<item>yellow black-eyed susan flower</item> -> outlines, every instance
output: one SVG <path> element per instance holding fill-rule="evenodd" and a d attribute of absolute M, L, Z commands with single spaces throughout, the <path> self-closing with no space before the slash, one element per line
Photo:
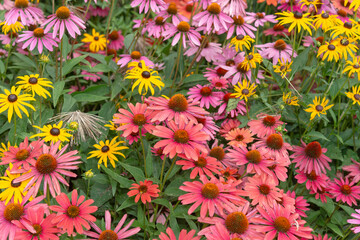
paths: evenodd
<path fill-rule="evenodd" d="M 346 92 L 346 96 L 352 100 L 353 100 L 353 104 L 357 104 L 356 103 L 360 106 L 360 86 L 353 86 L 351 92 Z"/>
<path fill-rule="evenodd" d="M 304 14 L 300 12 L 295 11 L 294 13 L 292 12 L 284 12 L 276 13 L 276 14 L 282 16 L 277 18 L 277 20 L 281 21 L 278 23 L 281 25 L 290 24 L 288 31 L 290 32 L 296 27 L 298 31 L 299 34 L 302 29 L 303 29 L 308 32 L 311 36 L 312 34 L 312 29 L 311 31 L 312 24 L 312 20 L 313 19 L 309 18 L 310 13 L 306 13 Z"/>
<path fill-rule="evenodd" d="M 330 15 L 329 13 L 322 11 L 322 13 L 314 16 L 313 24 L 316 30 L 320 28 L 325 31 L 329 30 L 331 28 L 337 25 L 342 24 L 342 21 L 336 17 L 338 16 L 336 15 Z"/>
<path fill-rule="evenodd" d="M 251 36 L 245 35 L 240 34 L 233 38 L 232 37 L 229 47 L 234 46 L 235 46 L 236 51 L 244 51 L 245 49 L 245 48 L 249 50 L 251 46 L 252 43 L 256 41 L 250 37 Z"/>
<path fill-rule="evenodd" d="M 92 31 L 92 35 L 85 33 L 84 34 L 85 38 L 81 40 L 83 41 L 81 42 L 88 43 L 89 43 L 89 47 L 90 51 L 95 52 L 97 52 L 101 50 L 104 50 L 106 47 L 107 42 L 108 42 L 103 34 L 100 35 L 100 34 L 93 29 Z"/>
<path fill-rule="evenodd" d="M 24 28 L 24 26 L 19 22 L 18 21 L 12 24 L 6 24 L 5 21 L 0 23 L 0 26 L 2 26 L 2 30 L 5 35 L 9 32 L 11 31 L 12 33 L 16 33 L 20 31 L 20 30 Z"/>
<path fill-rule="evenodd" d="M 245 79 L 241 82 L 243 83 L 238 82 L 238 84 L 234 86 L 235 93 L 231 94 L 231 95 L 241 99 L 245 99 L 245 101 L 248 101 L 248 98 L 251 96 L 255 94 L 255 90 L 257 86 L 256 87 L 255 83 L 252 84 Z"/>
<path fill-rule="evenodd" d="M 356 57 L 353 54 L 357 52 L 358 48 L 356 45 L 356 39 L 354 38 L 350 38 L 342 36 L 339 36 L 339 38 L 335 39 L 334 42 L 340 53 L 340 58 L 345 58 L 343 59 L 347 60 L 349 54 L 352 58 Z"/>
<path fill-rule="evenodd" d="M 256 68 L 256 63 L 259 63 L 260 64 L 263 60 L 260 54 L 258 53 L 250 52 L 249 54 L 245 56 L 245 60 L 242 62 L 246 65 L 252 68 Z"/>
<path fill-rule="evenodd" d="M 330 109 L 333 105 L 333 104 L 327 106 L 327 105 L 329 102 L 329 100 L 324 97 L 321 102 L 321 98 L 315 97 L 314 101 L 313 99 L 313 104 L 309 104 L 308 107 L 310 108 L 305 109 L 306 112 L 310 112 L 311 114 L 310 120 L 313 120 L 315 117 L 316 116 L 320 117 L 320 114 L 326 115 L 326 111 Z"/>
<path fill-rule="evenodd" d="M 339 25 L 337 25 L 329 29 L 331 32 L 331 37 L 334 38 L 340 35 L 344 35 L 348 37 L 355 37 L 355 38 L 360 36 L 360 30 L 356 26 L 357 23 L 354 20 L 350 19 L 350 21 L 346 21 L 343 23 Z"/>
<path fill-rule="evenodd" d="M 22 79 L 16 83 L 18 85 L 26 91 L 31 91 L 34 98 L 35 94 L 36 94 L 46 99 L 48 95 L 51 98 L 51 94 L 43 87 L 48 87 L 53 88 L 52 83 L 51 81 L 47 81 L 47 79 L 45 78 L 39 78 L 39 74 L 32 74 L 30 75 L 20 76 L 17 78 Z"/>
<path fill-rule="evenodd" d="M 290 73 L 291 71 L 291 66 L 293 62 L 293 61 L 288 62 L 290 61 L 283 59 L 280 60 L 280 58 L 277 64 L 273 66 L 275 72 L 280 74 L 283 79 L 289 71 Z"/>
<path fill-rule="evenodd" d="M 340 50 L 337 46 L 336 42 L 330 42 L 332 43 L 326 42 L 325 43 L 325 44 L 319 47 L 318 53 L 317 56 L 318 58 L 323 53 L 322 60 L 332 61 L 334 60 L 337 62 L 340 58 Z"/>
<path fill-rule="evenodd" d="M 287 94 L 283 93 L 283 97 L 282 98 L 284 103 L 287 105 L 299 106 L 298 101 L 299 101 L 297 96 L 292 96 L 292 92 L 288 92 Z"/>
<path fill-rule="evenodd" d="M 52 124 L 54 125 L 49 124 L 42 127 L 42 128 L 38 126 L 32 126 L 40 130 L 41 132 L 32 136 L 31 137 L 31 138 L 40 137 L 46 142 L 51 142 L 55 143 L 59 141 L 64 142 L 68 142 L 70 137 L 72 136 L 72 135 L 68 133 L 69 129 L 63 128 L 62 129 L 63 121 L 61 121 L 57 124 Z"/>
<path fill-rule="evenodd" d="M 357 73 L 359 79 L 360 69 L 360 62 L 359 57 L 355 57 L 351 60 L 347 60 L 343 72 L 344 73 L 348 72 L 348 73 L 349 78 L 352 74 Z"/>

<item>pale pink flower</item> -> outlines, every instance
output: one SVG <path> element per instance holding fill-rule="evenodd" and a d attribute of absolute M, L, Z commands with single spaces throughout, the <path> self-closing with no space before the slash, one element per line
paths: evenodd
<path fill-rule="evenodd" d="M 213 91 L 212 87 L 207 86 L 203 86 L 199 84 L 197 84 L 197 85 L 189 89 L 189 93 L 188 91 L 189 98 L 194 100 L 200 102 L 200 107 L 204 107 L 204 105 L 206 109 L 210 109 L 210 105 L 215 108 L 219 105 L 219 102 L 221 98 L 221 92 L 217 92 Z"/>
<path fill-rule="evenodd" d="M 156 13 L 160 12 L 165 4 L 166 3 L 162 0 L 132 0 L 131 4 L 130 4 L 132 8 L 139 6 L 139 13 L 142 13 L 144 10 L 144 13 L 147 13 L 149 10 L 150 9 L 155 13 Z"/>
<path fill-rule="evenodd" d="M 248 21 L 251 25 L 253 22 L 255 27 L 264 26 L 264 25 L 266 22 L 277 23 L 276 16 L 274 15 L 266 15 L 266 13 L 264 12 L 252 13 L 254 12 L 247 12 L 248 17 Z"/>
<path fill-rule="evenodd" d="M 5 14 L 5 24 L 9 25 L 17 22 L 20 17 L 20 21 L 24 26 L 28 26 L 35 21 L 39 21 L 38 22 L 44 17 L 41 9 L 37 7 L 32 6 L 28 1 L 15 1 L 14 7 L 10 9 L 10 11 Z"/>
<path fill-rule="evenodd" d="M 273 65 L 275 65 L 278 63 L 279 59 L 284 59 L 284 61 L 288 61 L 290 62 L 293 60 L 290 58 L 298 56 L 294 50 L 293 50 L 290 44 L 286 44 L 283 40 L 280 39 L 275 42 L 258 45 L 255 45 L 256 48 L 260 48 L 258 50 L 261 56 L 266 59 L 272 59 Z"/>

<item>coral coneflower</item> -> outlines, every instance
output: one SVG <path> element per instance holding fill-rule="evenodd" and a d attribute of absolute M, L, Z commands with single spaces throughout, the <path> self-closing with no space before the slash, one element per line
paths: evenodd
<path fill-rule="evenodd" d="M 248 122 L 248 125 L 252 133 L 256 134 L 258 137 L 262 138 L 270 135 L 276 133 L 276 128 L 284 123 L 278 119 L 282 118 L 281 117 L 281 115 L 273 116 L 265 114 L 261 114 L 257 115 L 258 120 L 252 120 Z"/>
<path fill-rule="evenodd" d="M 133 183 L 132 186 L 127 194 L 130 197 L 135 196 L 135 200 L 136 204 L 141 198 L 142 203 L 145 204 L 148 202 L 150 203 L 151 201 L 151 197 L 155 198 L 159 196 L 159 194 L 157 194 L 161 191 L 158 188 L 159 186 L 155 184 L 152 183 L 154 182 L 147 180 L 143 180 L 145 181 L 140 181 L 140 183 L 139 184 Z"/>
<path fill-rule="evenodd" d="M 245 147 L 254 140 L 253 135 L 253 133 L 249 130 L 245 128 L 236 128 L 230 131 L 225 135 L 225 139 L 231 142 L 227 143 L 231 146 L 236 147 L 244 146 Z"/>
<path fill-rule="evenodd" d="M 360 200 L 360 186 L 357 186 L 355 181 L 350 182 L 348 177 L 344 180 L 345 179 L 342 178 L 338 179 L 334 179 L 334 182 L 330 183 L 329 186 L 329 193 L 330 193 L 335 197 L 337 202 L 341 201 L 340 200 L 344 203 L 349 204 L 347 205 L 352 206 L 352 204 L 357 205 L 357 201 Z"/>
<path fill-rule="evenodd" d="M 178 237 L 178 239 L 176 236 L 173 231 L 169 226 L 166 230 L 166 235 L 164 232 L 160 233 L 159 238 L 161 240 L 200 240 L 201 237 L 199 236 L 195 236 L 196 232 L 195 230 L 192 230 L 188 232 L 184 229 L 182 229 Z"/>
<path fill-rule="evenodd" d="M 328 183 L 329 179 L 326 174 L 321 173 L 320 175 L 317 175 L 313 169 L 310 173 L 309 173 L 299 170 L 295 171 L 298 173 L 295 177 L 298 181 L 299 184 L 305 183 L 306 181 L 306 189 L 310 190 L 312 189 L 313 191 L 322 190 L 322 188 L 324 188 L 328 186 Z"/>
<path fill-rule="evenodd" d="M 288 150 L 292 149 L 291 145 L 285 142 L 284 143 L 283 137 L 279 134 L 275 133 L 268 136 L 264 138 L 260 139 L 260 141 L 254 144 L 258 147 L 265 150 L 265 154 L 270 154 L 270 156 L 274 156 L 276 158 L 282 158 L 286 161 L 289 161 L 289 157 Z"/>

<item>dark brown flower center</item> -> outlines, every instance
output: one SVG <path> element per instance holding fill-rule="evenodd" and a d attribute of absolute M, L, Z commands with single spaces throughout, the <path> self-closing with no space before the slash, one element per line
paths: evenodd
<path fill-rule="evenodd" d="M 181 32 L 188 32 L 190 30 L 190 26 L 189 23 L 185 22 L 186 21 L 182 21 L 178 24 L 177 29 Z"/>
<path fill-rule="evenodd" d="M 272 134 L 267 138 L 266 142 L 267 146 L 272 149 L 277 150 L 281 149 L 283 145 L 283 139 L 281 135 L 277 134 Z"/>
<path fill-rule="evenodd" d="M 240 16 L 234 16 L 233 18 L 235 26 L 236 25 L 240 26 L 244 24 L 245 22 L 244 18 L 243 17 L 239 15 Z"/>
<path fill-rule="evenodd" d="M 247 89 L 243 89 L 241 92 L 242 94 L 246 96 L 247 95 L 251 92 Z"/>
<path fill-rule="evenodd" d="M 275 24 L 273 27 L 273 30 L 279 32 L 283 31 L 284 30 L 284 26 L 283 26 L 279 24 Z"/>
<path fill-rule="evenodd" d="M 62 19 L 68 19 L 70 16 L 70 10 L 66 7 L 64 6 L 62 6 L 58 8 L 56 12 L 56 14 L 57 18 Z"/>
<path fill-rule="evenodd" d="M 313 170 L 308 174 L 306 174 L 307 179 L 309 179 L 309 180 L 313 181 L 317 179 L 317 176 L 314 170 Z"/>
<path fill-rule="evenodd" d="M 107 56 L 113 55 L 115 58 L 117 55 L 117 51 L 114 49 L 108 48 L 107 51 Z"/>
<path fill-rule="evenodd" d="M 24 212 L 23 206 L 17 203 L 10 203 L 5 207 L 4 214 L 4 218 L 8 221 L 10 222 L 14 220 L 19 220 L 23 214 Z"/>
<path fill-rule="evenodd" d="M 211 183 L 207 183 L 202 187 L 201 192 L 202 196 L 208 199 L 212 199 L 216 198 L 219 194 L 220 193 L 218 188 L 215 184 Z"/>
<path fill-rule="evenodd" d="M 27 0 L 15 0 L 15 7 L 18 8 L 27 8 L 29 4 L 29 1 Z"/>
<path fill-rule="evenodd" d="M 142 56 L 140 52 L 138 51 L 133 51 L 130 55 L 131 58 L 135 60 L 139 60 L 141 57 Z"/>
<path fill-rule="evenodd" d="M 33 35 L 38 38 L 42 38 L 45 34 L 44 35 L 44 30 L 41 28 L 37 28 L 33 31 Z"/>
<path fill-rule="evenodd" d="M 174 110 L 176 112 L 181 112 L 186 111 L 188 107 L 188 103 L 187 100 L 184 95 L 180 94 L 175 94 L 169 101 L 168 105 L 170 109 Z"/>
<path fill-rule="evenodd" d="M 333 51 L 335 50 L 335 46 L 331 44 L 328 45 L 328 50 Z"/>
<path fill-rule="evenodd" d="M 224 76 L 227 72 L 228 71 L 220 67 L 218 68 L 217 68 L 216 72 L 219 77 L 220 77 Z"/>
<path fill-rule="evenodd" d="M 160 16 L 158 16 L 155 20 L 156 25 L 157 25 L 161 26 L 165 24 L 164 18 Z"/>
<path fill-rule="evenodd" d="M 220 13 L 221 11 L 220 5 L 216 3 L 212 3 L 207 7 L 207 11 L 212 14 L 215 14 L 216 15 Z"/>
<path fill-rule="evenodd" d="M 277 50 L 281 51 L 286 49 L 286 44 L 283 40 L 279 39 L 281 40 L 277 40 L 274 45 L 274 48 Z"/>
<path fill-rule="evenodd" d="M 115 30 L 111 32 L 108 36 L 109 39 L 113 41 L 118 39 L 119 37 L 118 31 L 115 31 Z"/>
<path fill-rule="evenodd" d="M 236 141 L 240 141 L 239 142 L 244 140 L 244 136 L 240 134 L 236 136 L 235 139 Z"/>
<path fill-rule="evenodd" d="M 233 212 L 226 217 L 225 224 L 226 228 L 232 233 L 242 234 L 245 233 L 248 228 L 249 224 L 248 220 L 245 214 L 241 212 Z"/>
<path fill-rule="evenodd" d="M 30 83 L 28 84 L 33 84 L 33 85 L 38 83 L 38 79 L 34 77 L 30 77 L 32 78 L 29 78 L 28 82 Z"/>
<path fill-rule="evenodd" d="M 59 128 L 54 128 L 56 127 L 52 128 L 50 131 L 50 134 L 53 136 L 57 136 L 61 134 L 59 133 L 61 133 Z"/>
<path fill-rule="evenodd" d="M 261 184 L 259 187 L 259 189 L 260 193 L 264 195 L 268 195 L 269 194 L 271 189 L 270 188 L 267 184 Z"/>
<path fill-rule="evenodd" d="M 29 151 L 25 149 L 22 149 L 18 151 L 15 156 L 16 160 L 21 161 L 22 161 L 26 159 L 30 156 L 30 152 Z"/>
<path fill-rule="evenodd" d="M 38 224 L 34 224 L 33 227 L 35 229 L 35 233 L 32 233 L 33 236 L 39 236 L 40 235 L 42 231 L 42 227 Z"/>
<path fill-rule="evenodd" d="M 294 12 L 294 18 L 299 19 L 301 19 L 303 16 L 304 15 L 300 12 L 296 12 L 298 11 Z"/>
<path fill-rule="evenodd" d="M 280 232 L 284 233 L 288 231 L 291 227 L 289 220 L 285 217 L 279 216 L 281 217 L 277 217 L 274 222 L 274 227 Z"/>
<path fill-rule="evenodd" d="M 270 127 L 275 125 L 276 121 L 277 120 L 273 117 L 268 115 L 262 119 L 264 120 L 262 121 L 264 125 Z"/>
<path fill-rule="evenodd" d="M 117 240 L 119 239 L 117 234 L 114 231 L 110 230 L 104 230 L 100 235 L 98 239 L 99 240 Z"/>
<path fill-rule="evenodd" d="M 347 17 L 348 14 L 346 13 L 347 12 L 342 9 L 339 9 L 337 12 L 338 15 L 342 17 Z"/>
<path fill-rule="evenodd" d="M 97 37 L 96 35 L 94 38 L 95 41 L 98 41 L 99 39 L 98 35 Z"/>
<path fill-rule="evenodd" d="M 146 119 L 144 115 L 145 114 L 135 114 L 133 117 L 133 123 L 139 126 L 141 126 L 145 124 L 146 123 Z"/>
<path fill-rule="evenodd" d="M 69 218 L 74 218 L 78 216 L 80 214 L 80 210 L 78 206 L 72 205 L 70 206 L 69 206 L 66 212 L 67 216 L 71 217 Z"/>
<path fill-rule="evenodd" d="M 320 157 L 322 153 L 322 149 L 320 143 L 316 141 L 309 143 L 305 148 L 305 152 L 308 157 L 316 159 Z"/>
<path fill-rule="evenodd" d="M 316 111 L 320 112 L 324 110 L 322 109 L 324 109 L 322 105 L 318 105 L 315 107 Z"/>
<path fill-rule="evenodd" d="M 210 88 L 206 86 L 206 87 L 201 88 L 200 93 L 201 95 L 206 97 L 211 95 L 212 93 L 212 92 L 211 88 Z"/>
<path fill-rule="evenodd" d="M 147 79 L 150 78 L 151 75 L 149 71 L 143 71 L 141 75 L 142 75 L 142 77 Z"/>
<path fill-rule="evenodd" d="M 17 95 L 13 94 L 9 94 L 11 95 L 8 95 L 8 101 L 11 103 L 16 102 L 18 98 Z"/>
<path fill-rule="evenodd" d="M 349 40 L 344 38 L 345 39 L 341 39 L 340 41 L 341 45 L 345 46 L 349 45 L 350 41 L 349 43 Z"/>
<path fill-rule="evenodd" d="M 21 186 L 21 182 L 15 183 L 13 182 L 17 179 L 13 179 L 11 182 L 11 187 L 15 188 L 19 188 L 17 187 Z"/>
<path fill-rule="evenodd" d="M 322 13 L 321 16 L 324 20 L 325 19 L 329 18 L 329 14 L 326 12 L 324 13 Z"/>
<path fill-rule="evenodd" d="M 192 12 L 193 8 L 193 4 L 188 4 L 185 6 L 185 10 L 190 13 Z"/>
<path fill-rule="evenodd" d="M 109 146 L 105 145 L 101 148 L 101 152 L 105 153 L 109 151 L 110 150 Z"/>
<path fill-rule="evenodd" d="M 38 172 L 39 172 L 42 174 L 49 174 L 53 172 L 57 167 L 57 162 L 55 158 L 50 154 L 43 154 L 39 156 L 36 162 L 35 166 Z"/>
<path fill-rule="evenodd" d="M 262 13 L 256 13 L 256 18 L 259 19 L 263 19 L 264 18 L 264 14 Z"/>
<path fill-rule="evenodd" d="M 148 189 L 149 188 L 145 185 L 140 185 L 138 189 L 139 192 L 142 193 L 146 193 Z"/>
<path fill-rule="evenodd" d="M 207 164 L 207 160 L 203 157 L 198 157 L 198 160 L 194 162 L 195 166 L 200 167 L 201 167 L 201 168 L 206 166 Z"/>
<path fill-rule="evenodd" d="M 227 65 L 225 66 L 231 66 L 235 65 L 235 61 L 231 59 L 227 60 L 226 60 L 225 64 Z"/>
<path fill-rule="evenodd" d="M 233 93 L 228 93 L 223 96 L 223 101 L 226 103 L 228 103 L 229 99 L 234 98 L 236 97 L 231 94 Z"/>
<path fill-rule="evenodd" d="M 179 143 L 183 144 L 188 143 L 189 139 L 189 136 L 187 131 L 185 130 L 179 129 L 174 132 L 174 140 Z"/>
<path fill-rule="evenodd" d="M 212 148 L 209 153 L 209 156 L 216 158 L 218 161 L 222 161 L 223 160 L 225 156 L 225 152 L 223 148 L 218 146 L 217 146 L 213 148 Z"/>
<path fill-rule="evenodd" d="M 259 151 L 255 149 L 255 150 L 248 151 L 245 156 L 246 156 L 246 159 L 251 163 L 256 164 L 260 163 L 262 159 L 261 156 L 260 152 Z"/>
<path fill-rule="evenodd" d="M 358 101 L 360 100 L 360 94 L 354 94 L 354 99 Z"/>
<path fill-rule="evenodd" d="M 344 184 L 343 186 L 342 184 L 340 191 L 341 189 L 341 192 L 345 195 L 347 195 L 351 194 L 352 190 L 350 186 L 346 184 Z"/>
<path fill-rule="evenodd" d="M 353 26 L 351 22 L 345 22 L 344 25 L 344 27 L 348 29 L 352 29 Z"/>

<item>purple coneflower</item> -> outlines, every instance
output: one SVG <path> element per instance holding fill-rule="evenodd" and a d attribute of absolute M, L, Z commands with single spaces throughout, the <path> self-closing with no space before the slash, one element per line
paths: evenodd
<path fill-rule="evenodd" d="M 19 35 L 19 37 L 18 41 L 20 42 L 24 42 L 23 46 L 21 47 L 24 49 L 28 47 L 29 47 L 30 51 L 32 51 L 37 45 L 37 48 L 40 54 L 42 53 L 44 47 L 50 51 L 51 51 L 52 53 L 54 45 L 56 47 L 58 46 L 57 42 L 60 40 L 56 38 L 53 38 L 51 33 L 44 32 L 44 28 L 37 28 L 33 31 L 24 31 L 23 34 Z"/>
<path fill-rule="evenodd" d="M 19 16 L 21 20 L 20 20 L 23 25 L 26 26 L 30 24 L 35 20 L 39 22 L 42 17 L 43 19 L 43 14 L 42 10 L 36 7 L 34 7 L 30 6 L 30 4 L 28 0 L 15 0 L 14 6 L 5 16 L 5 21 L 7 25 L 13 24 L 18 21 Z"/>
<path fill-rule="evenodd" d="M 222 96 L 221 92 L 213 92 L 212 87 L 206 86 L 202 86 L 198 83 L 197 85 L 189 89 L 188 96 L 189 94 L 189 98 L 193 99 L 200 102 L 200 107 L 204 107 L 204 105 L 206 109 L 209 109 L 211 104 L 212 107 L 216 107 L 220 104 L 221 96 Z"/>
<path fill-rule="evenodd" d="M 287 44 L 282 40 L 280 39 L 272 43 L 268 43 L 260 45 L 255 45 L 255 47 L 260 48 L 259 51 L 260 55 L 264 58 L 273 60 L 273 65 L 276 65 L 280 58 L 285 60 L 283 61 L 287 61 L 291 62 L 291 58 L 297 56 L 296 52 L 292 49 L 291 45 Z"/>
<path fill-rule="evenodd" d="M 233 22 L 229 25 L 227 35 L 227 39 L 228 39 L 232 37 L 234 32 L 236 32 L 236 35 L 248 35 L 252 38 L 255 38 L 255 34 L 252 32 L 257 30 L 256 28 L 252 26 L 248 23 L 249 19 L 249 17 L 235 16 L 231 19 L 233 19 Z"/>
<path fill-rule="evenodd" d="M 250 23 L 254 23 L 254 25 L 255 27 L 264 26 L 265 23 L 268 22 L 276 23 L 278 21 L 274 19 L 277 17 L 273 15 L 266 15 L 265 12 L 260 12 L 256 13 L 248 12 L 248 22 Z"/>
<path fill-rule="evenodd" d="M 147 13 L 151 7 L 151 10 L 155 13 L 157 13 L 161 11 L 162 10 L 162 6 L 166 3 L 161 0 L 133 0 L 130 5 L 134 8 L 134 7 L 139 6 L 139 13 L 142 13 L 144 10 L 144 13 Z"/>
<path fill-rule="evenodd" d="M 196 60 L 198 63 L 203 56 L 205 58 L 207 62 L 211 62 L 216 60 L 219 54 L 221 54 L 222 50 L 221 48 L 221 44 L 212 42 L 208 42 L 210 41 L 204 37 L 201 37 L 201 42 L 205 41 L 205 42 L 204 46 Z M 199 46 L 192 44 L 190 44 L 190 48 L 184 53 L 186 56 L 193 56 L 199 50 Z"/>
<path fill-rule="evenodd" d="M 172 43 L 172 46 L 174 46 L 178 43 L 181 38 L 184 48 L 186 48 L 186 37 L 187 37 L 189 41 L 196 45 L 200 46 L 200 41 L 198 40 L 202 38 L 201 37 L 200 33 L 195 30 L 190 25 L 188 22 L 184 21 L 179 22 L 175 21 L 174 25 L 164 32 L 163 33 L 164 37 L 165 36 L 164 40 L 166 40 L 174 36 Z"/>

